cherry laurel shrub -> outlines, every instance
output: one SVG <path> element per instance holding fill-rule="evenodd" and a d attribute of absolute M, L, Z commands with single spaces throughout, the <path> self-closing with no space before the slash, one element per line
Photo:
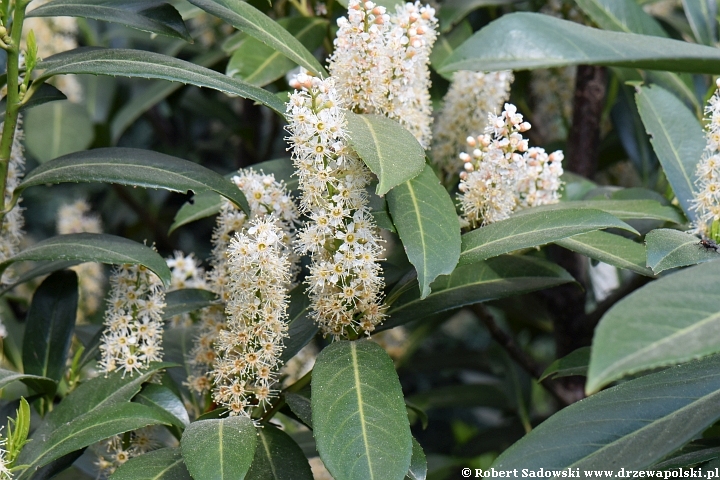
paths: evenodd
<path fill-rule="evenodd" d="M 715 0 L 469 0 L 421 1 L 61 0 L 1 0 L 0 5 L 0 191 L 0 419 L 0 480 L 63 479 L 435 480 L 489 476 L 550 478 L 647 470 L 664 477 L 717 471 L 720 462 L 720 95 L 717 7 Z"/>

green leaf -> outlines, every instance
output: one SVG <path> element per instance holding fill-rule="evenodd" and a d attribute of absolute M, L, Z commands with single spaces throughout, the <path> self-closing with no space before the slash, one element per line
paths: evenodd
<path fill-rule="evenodd" d="M 313 372 L 312 385 L 312 405 L 314 434 L 321 459 L 335 480 L 375 479 L 380 480 L 402 480 L 409 469 L 412 451 L 412 439 L 401 386 L 392 361 L 382 347 L 370 341 L 338 341 L 325 348 L 317 358 Z"/>
<path fill-rule="evenodd" d="M 149 247 L 118 236 L 103 234 L 81 233 L 55 236 L 36 243 L 0 264 L 0 274 L 13 263 L 31 260 L 41 261 L 46 260 L 54 261 L 61 260 L 67 261 L 92 262 L 111 264 L 134 264 L 143 265 L 156 274 L 166 285 L 170 284 L 171 273 L 164 259 L 156 252 Z"/>
<path fill-rule="evenodd" d="M 622 220 L 655 220 L 683 224 L 687 221 L 678 210 L 670 206 L 665 206 L 656 200 L 648 199 L 603 199 L 601 200 L 567 201 L 556 204 L 537 207 L 519 211 L 513 215 L 517 217 L 534 214 L 543 211 L 561 210 L 588 209 L 602 210 Z"/>
<path fill-rule="evenodd" d="M 288 337 L 285 341 L 284 349 L 281 355 L 281 360 L 284 364 L 293 357 L 314 338 L 318 331 L 318 327 L 309 314 L 309 299 L 305 292 L 307 286 L 303 285 L 299 285 L 290 292 L 290 305 L 288 311 Z"/>
<path fill-rule="evenodd" d="M 20 108 L 20 112 L 51 102 L 66 100 L 67 98 L 61 91 L 49 84 L 43 83 L 38 89 L 30 98 L 26 98 Z M 6 98 L 3 98 L 0 102 L 0 116 L 4 117 L 6 109 Z"/>
<path fill-rule="evenodd" d="M 657 229 L 648 233 L 645 239 L 647 246 L 647 264 L 656 274 L 668 269 L 696 264 L 720 259 L 720 253 L 702 246 L 698 237 L 681 231 L 668 229 Z"/>
<path fill-rule="evenodd" d="M 636 95 L 636 103 L 647 132 L 651 137 L 651 142 L 661 164 L 664 172 L 686 216 L 693 221 L 697 217 L 691 208 L 694 186 L 696 166 L 700 159 L 705 145 L 703 130 L 697 119 L 684 103 L 667 91 L 657 86 L 641 87 Z"/>
<path fill-rule="evenodd" d="M 264 90 L 195 64 L 157 53 L 138 50 L 122 49 L 80 48 L 55 55 L 39 63 L 37 69 L 43 69 L 43 73 L 36 81 L 44 80 L 56 75 L 69 74 L 86 74 L 120 76 L 135 78 L 160 79 L 214 89 L 226 93 L 254 100 L 274 110 L 284 117 L 285 105 L 278 97 Z"/>
<path fill-rule="evenodd" d="M 59 16 L 88 18 L 116 23 L 139 30 L 185 40 L 194 43 L 178 11 L 171 5 L 161 0 L 53 0 L 28 12 L 27 17 L 52 17 Z"/>
<path fill-rule="evenodd" d="M 193 478 L 207 480 L 241 480 L 245 478 L 253 460 L 257 444 L 255 427 L 249 417 L 235 416 L 221 419 L 196 421 L 189 425 L 184 431 L 181 442 L 182 454 L 186 465 Z"/>
<path fill-rule="evenodd" d="M 426 457 L 422 448 L 418 441 L 413 436 L 412 443 L 412 454 L 410 468 L 405 478 L 408 480 L 425 480 L 427 476 L 427 470 L 428 470 Z"/>
<path fill-rule="evenodd" d="M 440 275 L 451 273 L 457 264 L 460 254 L 460 226 L 453 202 L 430 166 L 426 165 L 421 174 L 415 178 L 404 183 L 391 190 L 388 195 L 388 204 L 389 210 L 410 262 L 414 265 L 418 273 L 418 283 L 422 298 L 427 297 L 431 291 L 433 281 Z"/>
<path fill-rule="evenodd" d="M 433 388 L 432 390 L 414 395 L 408 399 L 413 404 L 424 410 L 448 408 L 458 408 L 485 407 L 503 410 L 507 410 L 513 408 L 507 396 L 503 391 L 500 384 L 473 384 L 453 385 Z"/>
<path fill-rule="evenodd" d="M 110 476 L 110 480 L 192 480 L 185 466 L 180 449 L 181 448 L 163 448 L 158 450 L 152 451 L 136 457 L 132 458 L 122 465 Z"/>
<path fill-rule="evenodd" d="M 322 66 L 300 41 L 270 18 L 251 5 L 241 0 L 188 0 L 194 5 L 224 20 L 236 28 L 257 39 L 283 54 L 289 59 L 313 73 L 322 77 L 326 77 L 327 73 Z"/>
<path fill-rule="evenodd" d="M 124 132 L 130 126 L 147 111 L 162 100 L 166 98 L 183 86 L 182 83 L 161 81 L 154 81 L 139 93 L 133 96 L 129 101 L 125 101 L 120 109 L 114 115 L 110 124 L 110 133 L 113 143 L 117 143 Z M 204 67 L 209 67 L 225 58 L 223 52 L 211 50 L 191 59 L 191 63 Z"/>
<path fill-rule="evenodd" d="M 602 262 L 646 276 L 654 276 L 653 271 L 646 267 L 646 251 L 643 245 L 621 236 L 601 231 L 596 231 L 566 238 L 554 242 L 559 246 Z"/>
<path fill-rule="evenodd" d="M 210 190 L 226 197 L 248 213 L 249 209 L 245 196 L 232 182 L 211 170 L 192 162 L 149 150 L 126 148 L 100 148 L 64 156 L 40 166 L 28 173 L 16 189 L 17 195 L 25 189 L 32 186 L 73 182 L 96 182 L 113 183 L 150 188 L 161 188 L 172 191 L 184 193 L 188 191 L 201 192 Z"/>
<path fill-rule="evenodd" d="M 433 47 L 430 57 L 431 66 L 436 71 L 452 53 L 452 51 L 473 35 L 473 30 L 468 21 L 463 21 L 449 32 L 439 35 Z M 453 73 L 443 75 L 448 81 L 452 81 Z"/>
<path fill-rule="evenodd" d="M 313 475 L 308 462 L 303 452 L 294 440 L 284 432 L 270 425 L 258 429 L 258 442 L 251 468 L 247 474 L 246 480 L 313 480 Z"/>
<path fill-rule="evenodd" d="M 226 68 L 227 75 L 238 78 L 252 85 L 262 87 L 279 79 L 295 67 L 296 63 L 289 59 L 279 51 L 254 38 L 245 38 L 233 53 Z M 327 20 L 316 17 L 291 17 L 278 20 L 278 24 L 287 30 L 311 52 L 317 49 L 322 43 L 328 24 Z"/>
<path fill-rule="evenodd" d="M 222 200 L 220 196 L 212 192 L 203 192 L 196 195 L 182 206 L 175 216 L 174 221 L 169 230 L 169 234 L 173 232 L 178 228 L 203 218 L 215 215 L 219 212 L 222 206 Z M 266 174 L 273 174 L 277 181 L 283 181 L 288 189 L 291 193 L 297 190 L 299 179 L 295 176 L 293 177 L 295 170 L 290 159 L 282 158 L 259 163 L 252 166 L 255 171 L 261 171 Z M 224 177 L 230 179 L 237 174 L 237 172 L 231 172 Z"/>
<path fill-rule="evenodd" d="M 515 70 L 556 67 L 579 64 L 612 66 L 697 73 L 720 73 L 720 52 L 713 48 L 680 41 L 650 36 L 601 30 L 542 14 L 520 12 L 502 16 L 482 29 L 455 51 L 439 70 L 444 73 L 460 70 L 493 71 L 510 69 Z"/>
<path fill-rule="evenodd" d="M 720 418 L 720 356 L 714 356 L 633 380 L 599 393 L 563 409 L 538 426 L 502 454 L 492 466 L 496 469 L 508 470 L 525 468 L 559 470 L 567 468 L 586 470 L 601 470 L 638 469 L 646 467 L 682 446 Z"/>
<path fill-rule="evenodd" d="M 285 393 L 285 399 L 291 411 L 306 425 L 310 428 L 313 429 L 312 418 L 312 409 L 310 396 L 305 396 L 298 393 Z"/>
<path fill-rule="evenodd" d="M 681 363 L 691 359 L 719 352 L 720 346 L 716 340 L 715 333 L 720 326 L 720 298 L 717 294 L 717 279 L 720 274 L 720 263 L 713 262 L 686 269 L 660 279 L 647 285 L 621 300 L 603 316 L 595 332 L 586 388 L 587 392 L 595 392 L 605 385 L 624 376 L 653 368 Z"/>
<path fill-rule="evenodd" d="M 77 313 L 78 295 L 78 281 L 77 274 L 69 269 L 54 273 L 44 280 L 34 293 L 27 317 L 25 334 L 23 342 L 23 364 L 25 373 L 50 378 L 58 382 L 64 377 L 67 357 L 70 347 Z"/>
<path fill-rule="evenodd" d="M 714 48 L 717 41 L 717 16 L 718 12 L 717 8 L 717 4 L 715 0 L 683 0 L 683 7 L 694 36 L 697 42 Z"/>
<path fill-rule="evenodd" d="M 16 286 L 38 277 L 47 275 L 56 271 L 65 269 L 76 265 L 81 262 L 75 261 L 50 261 L 46 262 L 38 262 L 30 269 L 15 277 L 12 283 L 5 285 L 0 288 L 0 296 L 11 290 Z"/>
<path fill-rule="evenodd" d="M 438 19 L 440 23 L 440 32 L 445 33 L 449 31 L 454 25 L 458 23 L 474 10 L 485 7 L 503 6 L 515 3 L 521 0 L 449 0 L 441 4 L 438 15 Z"/>
<path fill-rule="evenodd" d="M 657 21 L 651 15 L 647 14 L 635 0 L 577 0 L 578 5 L 601 29 L 630 33 L 649 35 L 661 37 L 669 37 Z"/>
<path fill-rule="evenodd" d="M 56 386 L 56 382 L 49 378 L 36 376 L 36 375 L 23 374 L 0 368 L 0 391 L 9 384 L 16 381 L 21 381 L 32 388 L 36 387 L 40 388 L 40 392 L 54 391 Z"/>
<path fill-rule="evenodd" d="M 514 215 L 507 219 L 484 226 L 463 235 L 460 261 L 460 265 L 468 264 L 521 249 L 545 245 L 571 236 L 606 228 L 617 228 L 635 233 L 635 229 L 610 214 L 600 210 L 584 209 L 539 210 L 529 209 L 528 213 L 523 215 Z"/>
<path fill-rule="evenodd" d="M 350 145 L 355 150 L 371 171 L 377 175 L 379 181 L 376 191 L 377 195 L 384 195 L 395 187 L 418 176 L 425 167 L 425 153 L 422 147 L 411 133 L 396 121 L 380 115 L 361 115 L 347 112 L 346 117 Z"/>
<path fill-rule="evenodd" d="M 66 154 L 83 150 L 90 146 L 95 136 L 93 124 L 84 106 L 64 101 L 42 104 L 27 112 L 24 120 L 25 144 L 30 154 L 42 163 Z"/>
<path fill-rule="evenodd" d="M 472 304 L 552 287 L 575 281 L 566 271 L 554 264 L 537 258 L 522 256 L 504 256 L 490 259 L 485 261 L 457 267 L 450 275 L 439 277 L 431 286 L 433 291 L 426 299 L 421 300 L 419 292 L 413 289 L 408 289 L 393 301 L 388 312 L 390 319 L 383 324 L 383 330 L 415 320 L 425 318 L 437 313 Z"/>
<path fill-rule="evenodd" d="M 556 360 L 547 367 L 538 380 L 542 381 L 547 378 L 553 379 L 570 376 L 586 376 L 590 359 L 591 347 L 582 347 L 561 358 Z"/>
<path fill-rule="evenodd" d="M 210 291 L 199 289 L 182 289 L 173 291 L 167 293 L 165 299 L 166 305 L 163 314 L 163 319 L 167 320 L 175 316 L 195 311 L 204 308 L 213 304 L 217 301 L 217 295 Z"/>
<path fill-rule="evenodd" d="M 82 75 L 77 77 L 82 89 L 83 102 L 92 121 L 96 124 L 106 124 L 115 103 L 118 82 L 116 78 L 112 77 L 88 75 Z"/>
<path fill-rule="evenodd" d="M 162 385 L 154 384 L 146 384 L 143 388 L 134 398 L 135 401 L 148 406 L 153 406 L 165 411 L 170 415 L 173 420 L 173 425 L 183 430 L 190 422 L 189 416 L 185 407 L 180 398 L 168 388 Z"/>
<path fill-rule="evenodd" d="M 44 439 L 39 441 L 33 434 L 33 440 L 27 447 L 36 443 L 41 446 L 36 457 L 27 464 L 28 468 L 19 476 L 18 480 L 28 479 L 39 468 L 63 456 L 81 449 L 112 436 L 151 425 L 163 424 L 170 425 L 167 414 L 147 406 L 134 403 L 127 403 L 105 407 L 101 410 L 94 410 L 76 418 L 71 422 L 61 425 Z"/>

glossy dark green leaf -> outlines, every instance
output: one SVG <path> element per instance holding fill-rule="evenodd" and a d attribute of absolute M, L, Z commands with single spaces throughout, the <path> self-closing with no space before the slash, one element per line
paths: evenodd
<path fill-rule="evenodd" d="M 303 394 L 295 393 L 285 393 L 285 399 L 291 411 L 310 428 L 312 429 L 312 413 L 311 400 L 309 396 L 304 396 Z"/>
<path fill-rule="evenodd" d="M 217 295 L 210 291 L 199 289 L 182 289 L 173 291 L 167 293 L 165 301 L 166 305 L 163 314 L 163 319 L 169 319 L 175 316 L 195 311 L 204 308 L 213 304 L 217 301 Z"/>
<path fill-rule="evenodd" d="M 251 468 L 247 474 L 246 480 L 313 480 L 313 475 L 308 462 L 303 452 L 294 440 L 284 432 L 272 426 L 266 426 L 258 429 L 257 446 Z"/>
<path fill-rule="evenodd" d="M 113 116 L 110 125 L 110 133 L 113 143 L 117 142 L 125 131 L 129 127 L 148 110 L 171 94 L 183 87 L 182 83 L 161 81 L 154 81 L 143 90 L 124 103 L 118 111 Z M 211 50 L 191 59 L 191 63 L 204 67 L 209 67 L 225 58 L 222 52 Z"/>
<path fill-rule="evenodd" d="M 606 212 L 622 220 L 656 220 L 680 224 L 684 224 L 686 221 L 682 214 L 674 207 L 662 205 L 659 201 L 651 199 L 598 199 L 596 200 L 572 201 L 561 202 L 557 204 L 542 206 L 519 211 L 513 214 L 517 217 L 534 214 L 542 211 L 584 209 L 594 209 Z"/>
<path fill-rule="evenodd" d="M 717 25 L 718 21 L 717 16 L 718 12 L 716 0 L 683 0 L 682 4 L 689 23 L 697 42 L 708 46 L 715 47 L 717 40 Z"/>
<path fill-rule="evenodd" d="M 452 53 L 455 49 L 465 41 L 472 36 L 473 32 L 471 25 L 468 21 L 463 21 L 450 31 L 439 35 L 433 47 L 430 57 L 431 66 L 436 71 Z M 450 73 L 441 75 L 449 81 L 452 81 L 454 73 Z"/>
<path fill-rule="evenodd" d="M 601 28 L 607 30 L 663 37 L 668 37 L 667 33 L 663 30 L 658 21 L 644 11 L 640 5 L 634 0 L 577 0 L 577 4 L 583 11 L 588 16 Z"/>
<path fill-rule="evenodd" d="M 561 358 L 556 360 L 547 367 L 538 380 L 541 381 L 547 378 L 555 379 L 556 378 L 579 375 L 586 376 L 590 359 L 591 347 L 582 347 Z"/>
<path fill-rule="evenodd" d="M 21 112 L 50 102 L 66 100 L 67 98 L 61 91 L 49 84 L 43 83 L 33 95 L 28 100 L 27 96 L 20 108 Z M 4 117 L 6 109 L 6 97 L 0 103 L 0 116 Z"/>
<path fill-rule="evenodd" d="M 114 106 L 118 84 L 118 78 L 106 76 L 82 75 L 76 77 L 81 86 L 84 105 L 92 121 L 96 124 L 105 124 L 109 117 Z"/>
<path fill-rule="evenodd" d="M 409 470 L 412 452 L 412 438 L 400 383 L 392 361 L 382 347 L 370 341 L 338 341 L 325 348 L 318 357 L 313 371 L 312 392 L 313 431 L 321 459 L 335 480 L 375 479 L 380 480 L 402 480 Z"/>
<path fill-rule="evenodd" d="M 27 174 L 16 190 L 17 194 L 26 188 L 38 185 L 74 182 L 96 182 L 113 183 L 150 188 L 160 188 L 183 193 L 190 191 L 200 192 L 209 190 L 224 196 L 242 208 L 246 213 L 250 210 L 244 195 L 232 182 L 213 171 L 192 162 L 149 150 L 126 148 L 100 148 L 63 156 L 38 167 Z"/>
<path fill-rule="evenodd" d="M 59 16 L 88 18 L 116 23 L 139 30 L 181 39 L 191 42 L 193 41 L 178 11 L 170 4 L 161 0 L 53 0 L 28 12 L 28 17 L 52 17 Z"/>
<path fill-rule="evenodd" d="M 696 167 L 701 157 L 705 142 L 702 127 L 693 113 L 677 98 L 667 91 L 657 86 L 641 87 L 636 95 L 636 103 L 647 132 L 651 137 L 651 142 L 661 164 L 664 172 L 686 216 L 691 220 L 695 219 L 695 212 L 690 209 L 693 196 Z"/>
<path fill-rule="evenodd" d="M 184 431 L 181 442 L 182 454 L 186 465 L 193 478 L 207 480 L 243 480 L 249 470 L 254 457 L 257 443 L 255 427 L 249 418 L 242 416 L 235 416 L 221 419 L 196 421 L 189 425 Z"/>
<path fill-rule="evenodd" d="M 440 31 L 444 33 L 449 31 L 454 25 L 458 23 L 471 12 L 480 8 L 487 7 L 503 6 L 518 2 L 520 0 L 449 0 L 441 4 L 438 15 L 438 19 L 440 23 Z"/>
<path fill-rule="evenodd" d="M 427 477 L 428 469 L 426 457 L 421 445 L 414 437 L 412 441 L 413 446 L 412 451 L 411 464 L 408 472 L 405 478 L 409 480 L 425 480 Z"/>
<path fill-rule="evenodd" d="M 290 305 L 288 311 L 288 338 L 285 339 L 283 351 L 281 355 L 281 361 L 286 363 L 293 357 L 314 338 L 318 331 L 318 327 L 309 314 L 309 299 L 305 292 L 306 285 L 299 285 L 290 292 Z"/>
<path fill-rule="evenodd" d="M 600 470 L 639 469 L 649 466 L 682 446 L 720 418 L 720 355 L 698 360 L 633 380 L 599 393 L 563 409 L 538 426 L 502 454 L 493 464 L 493 468 L 505 470 L 525 468 L 559 470 L 567 468 L 586 470 Z M 547 478 L 562 478 L 556 475 Z"/>
<path fill-rule="evenodd" d="M 101 410 L 93 410 L 74 419 L 70 422 L 60 426 L 48 435 L 42 442 L 37 456 L 28 464 L 28 468 L 19 476 L 18 480 L 29 479 L 35 470 L 63 456 L 81 449 L 115 435 L 134 430 L 150 425 L 164 424 L 169 425 L 168 415 L 163 412 L 144 405 L 132 403 L 108 406 Z"/>
<path fill-rule="evenodd" d="M 44 261 L 42 262 L 38 262 L 31 268 L 13 278 L 13 282 L 3 286 L 0 290 L 0 295 L 2 295 L 15 287 L 33 279 L 42 276 L 61 270 L 69 268 L 76 265 L 81 262 L 75 261 Z"/>
<path fill-rule="evenodd" d="M 376 191 L 377 195 L 384 195 L 395 187 L 418 176 L 425 167 L 425 153 L 422 147 L 411 133 L 396 121 L 380 115 L 361 115 L 348 112 L 346 116 L 349 143 L 373 173 L 377 175 L 379 181 Z"/>
<path fill-rule="evenodd" d="M 657 273 L 673 268 L 701 263 L 720 259 L 720 253 L 712 249 L 708 249 L 699 244 L 700 238 L 682 231 L 667 229 L 657 229 L 648 233 L 645 239 L 647 247 L 647 266 Z"/>
<path fill-rule="evenodd" d="M 279 51 L 254 38 L 245 38 L 233 52 L 225 71 L 230 76 L 238 78 L 250 84 L 262 87 L 279 79 L 295 67 L 296 63 L 289 59 Z M 292 17 L 278 20 L 278 24 L 287 30 L 311 52 L 315 50 L 322 44 L 328 24 L 327 20 L 316 17 Z"/>
<path fill-rule="evenodd" d="M 714 332 L 720 328 L 720 298 L 718 294 L 717 279 L 720 274 L 720 263 L 713 262 L 686 269 L 655 281 L 634 292 L 617 303 L 604 315 L 595 331 L 586 387 L 587 392 L 594 392 L 613 381 L 628 375 L 653 368 L 676 364 L 706 355 L 720 352 L 720 345 L 716 340 Z"/>
<path fill-rule="evenodd" d="M 188 413 L 181 399 L 166 386 L 155 384 L 148 384 L 134 397 L 134 401 L 141 403 L 148 406 L 153 406 L 163 410 L 170 414 L 174 421 L 173 425 L 181 429 L 186 427 L 190 422 Z"/>
<path fill-rule="evenodd" d="M 132 458 L 118 468 L 109 478 L 111 480 L 193 480 L 188 472 L 183 460 L 180 448 L 163 448 L 158 450 L 152 451 L 136 457 Z"/>
<path fill-rule="evenodd" d="M 136 264 L 143 265 L 156 274 L 166 285 L 170 283 L 171 274 L 164 259 L 151 248 L 139 243 L 118 236 L 103 234 L 80 233 L 51 237 L 36 243 L 14 256 L 0 264 L 0 273 L 13 263 L 32 260 L 37 261 L 63 261 L 96 262 L 110 264 Z"/>
<path fill-rule="evenodd" d="M 601 231 L 596 231 L 566 238 L 553 243 L 575 252 L 619 268 L 627 269 L 645 276 L 654 276 L 654 272 L 646 266 L 646 251 L 643 245 L 621 236 Z"/>
<path fill-rule="evenodd" d="M 389 211 L 401 239 L 409 260 L 415 267 L 418 273 L 418 283 L 422 299 L 430 294 L 433 282 L 438 276 L 451 273 L 457 264 L 460 254 L 460 226 L 453 202 L 430 166 L 426 165 L 420 175 L 394 188 L 387 195 Z"/>
<path fill-rule="evenodd" d="M 124 49 L 80 48 L 49 57 L 37 66 L 37 70 L 44 70 L 38 80 L 44 80 L 55 75 L 72 74 L 87 74 L 121 76 L 136 78 L 160 79 L 214 89 L 230 94 L 254 100 L 274 110 L 283 116 L 285 112 L 285 105 L 279 98 L 267 91 L 245 83 L 209 69 L 165 55 L 147 51 Z"/>
<path fill-rule="evenodd" d="M 540 259 L 524 256 L 504 256 L 458 267 L 449 275 L 439 277 L 432 285 L 432 293 L 422 301 L 419 294 L 414 288 L 408 289 L 394 300 L 388 312 L 389 320 L 385 322 L 384 327 L 389 328 L 415 320 L 425 318 L 437 313 L 471 304 L 552 287 L 574 281 L 566 271 L 554 264 Z"/>
<path fill-rule="evenodd" d="M 236 28 L 268 45 L 299 65 L 320 76 L 327 76 L 326 70 L 322 66 L 300 41 L 276 22 L 248 3 L 241 0 L 188 0 L 194 5 L 224 20 Z"/>
<path fill-rule="evenodd" d="M 23 364 L 25 373 L 50 378 L 58 382 L 64 377 L 67 357 L 70 347 L 77 313 L 78 295 L 78 281 L 77 274 L 71 270 L 64 270 L 52 274 L 42 282 L 35 292 L 27 316 L 23 348 Z"/>
<path fill-rule="evenodd" d="M 83 150 L 90 146 L 95 136 L 94 127 L 87 111 L 83 106 L 66 101 L 59 101 L 41 105 L 27 112 L 24 118 L 25 144 L 30 154 L 42 163 L 66 154 Z"/>
<path fill-rule="evenodd" d="M 646 78 L 648 84 L 655 84 L 677 96 L 698 118 L 701 114 L 702 108 L 696 95 L 692 74 L 657 71 L 646 71 Z M 641 130 L 639 133 L 645 134 Z"/>
<path fill-rule="evenodd" d="M 720 457 L 720 447 L 716 447 L 704 448 L 692 443 L 675 452 L 668 458 L 660 462 L 653 465 L 653 469 L 662 470 L 683 467 L 695 466 L 701 463 Z M 703 465 L 706 468 L 710 465 Z"/>
<path fill-rule="evenodd" d="M 519 70 L 582 64 L 599 65 L 698 73 L 720 73 L 720 52 L 713 48 L 680 41 L 650 36 L 601 30 L 546 15 L 520 12 L 502 16 L 482 29 L 456 50 L 440 69 L 441 73 L 460 70 L 491 71 L 510 69 Z"/>
<path fill-rule="evenodd" d="M 526 214 L 516 216 L 484 226 L 463 235 L 460 260 L 460 265 L 468 264 L 521 249 L 539 246 L 579 234 L 607 228 L 616 228 L 636 233 L 634 229 L 614 216 L 601 210 L 585 209 L 538 210 L 530 209 Z"/>
<path fill-rule="evenodd" d="M 56 383 L 53 379 L 33 375 L 25 374 L 3 369 L 0 369 L 0 391 L 9 384 L 16 381 L 21 381 L 32 388 L 33 387 L 40 388 L 40 392 L 51 392 L 55 390 Z"/>

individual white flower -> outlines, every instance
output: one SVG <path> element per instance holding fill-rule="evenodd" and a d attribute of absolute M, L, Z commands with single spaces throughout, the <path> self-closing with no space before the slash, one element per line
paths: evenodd
<path fill-rule="evenodd" d="M 339 338 L 361 332 L 370 333 L 383 320 L 382 291 L 384 284 L 379 263 L 382 250 L 376 226 L 367 206 L 366 186 L 370 180 L 370 171 L 346 143 L 344 110 L 340 106 L 332 77 L 324 81 L 301 73 L 293 84 L 300 88 L 293 93 L 287 106 L 289 139 L 302 193 L 300 201 L 301 209 L 310 219 L 298 233 L 297 248 L 299 252 L 311 255 L 310 273 L 306 279 L 313 317 L 324 334 Z"/>
<path fill-rule="evenodd" d="M 454 74 L 452 82 L 444 99 L 443 107 L 434 124 L 433 143 L 431 152 L 433 161 L 444 173 L 447 181 L 457 180 L 458 170 L 457 154 L 465 148 L 467 135 L 476 136 L 484 132 L 488 119 L 487 112 L 496 112 L 509 97 L 511 84 L 514 78 L 511 71 L 491 72 L 487 73 L 466 71 L 459 71 Z"/>
<path fill-rule="evenodd" d="M 162 315 L 165 305 L 165 290 L 160 279 L 142 265 L 122 265 L 115 268 L 110 279 L 111 286 L 104 323 L 105 329 L 102 336 L 100 348 L 101 356 L 100 364 L 101 370 L 107 373 L 119 370 L 126 376 L 147 367 L 151 362 L 162 360 Z"/>
<path fill-rule="evenodd" d="M 216 403 L 226 406 L 231 415 L 242 415 L 250 417 L 255 406 L 265 408 L 278 393 L 274 388 L 281 363 L 280 358 L 287 335 L 287 309 L 289 301 L 288 288 L 291 276 L 289 258 L 283 243 L 283 233 L 272 216 L 254 218 L 246 232 L 237 233 L 231 242 L 228 251 L 230 274 L 228 286 L 230 297 L 225 310 L 228 318 L 226 327 L 215 341 L 216 358 L 213 373 L 213 398 Z"/>
<path fill-rule="evenodd" d="M 560 199 L 557 192 L 561 185 L 560 176 L 563 172 L 561 164 L 564 155 L 559 150 L 549 155 L 541 148 L 529 148 L 527 139 L 523 138 L 522 133 L 530 129 L 530 124 L 524 121 L 514 105 L 506 103 L 501 115 L 489 114 L 486 133 L 477 137 L 468 137 L 467 142 L 472 149 L 471 153 L 464 152 L 459 155 L 464 164 L 464 171 L 460 173 L 461 182 L 459 187 L 461 207 L 464 213 L 463 220 L 472 227 L 491 223 L 508 218 L 516 209 L 555 203 Z"/>
<path fill-rule="evenodd" d="M 100 307 L 104 291 L 105 273 L 101 264 L 87 262 L 71 268 L 78 274 L 79 291 L 78 312 L 78 322 L 82 323 L 86 318 L 96 313 Z M 91 233 L 102 233 L 103 229 L 99 215 L 91 213 L 90 205 L 83 199 L 78 199 L 74 203 L 62 205 L 58 210 L 57 219 L 57 231 L 60 235 L 86 232 Z"/>
<path fill-rule="evenodd" d="M 712 237 L 713 240 L 720 241 L 716 233 L 720 227 L 720 172 L 720 78 L 716 81 L 717 89 L 709 100 L 705 110 L 706 123 L 705 128 L 706 145 L 696 169 L 696 174 L 694 198 L 692 202 L 692 208 L 697 214 L 697 218 L 694 224 L 694 231 L 706 237 Z"/>
<path fill-rule="evenodd" d="M 24 234 L 23 228 L 24 224 L 23 209 L 20 205 L 21 199 L 18 200 L 15 206 L 3 216 L 0 226 L 0 262 L 5 260 L 17 254 Z M 24 171 L 25 160 L 22 140 L 24 135 L 21 127 L 22 121 L 19 117 L 18 123 L 12 143 L 10 161 L 9 160 L 4 196 L 5 206 L 9 205 L 15 190 L 21 181 Z M 13 273 L 7 270 L 2 276 L 1 283 L 6 284 L 11 283 L 13 279 Z M 0 132 L 4 127 L 4 122 L 0 126 Z"/>

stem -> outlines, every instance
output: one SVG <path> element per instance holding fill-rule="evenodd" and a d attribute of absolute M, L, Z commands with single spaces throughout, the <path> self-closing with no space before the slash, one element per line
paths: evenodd
<path fill-rule="evenodd" d="M 14 10 L 11 31 L 12 44 L 8 46 L 7 55 L 7 103 L 2 136 L 0 142 L 0 222 L 4 216 L 5 202 L 5 193 L 9 163 L 12 151 L 12 146 L 18 121 L 20 104 L 19 97 L 19 65 L 20 47 L 27 0 L 17 0 Z"/>

